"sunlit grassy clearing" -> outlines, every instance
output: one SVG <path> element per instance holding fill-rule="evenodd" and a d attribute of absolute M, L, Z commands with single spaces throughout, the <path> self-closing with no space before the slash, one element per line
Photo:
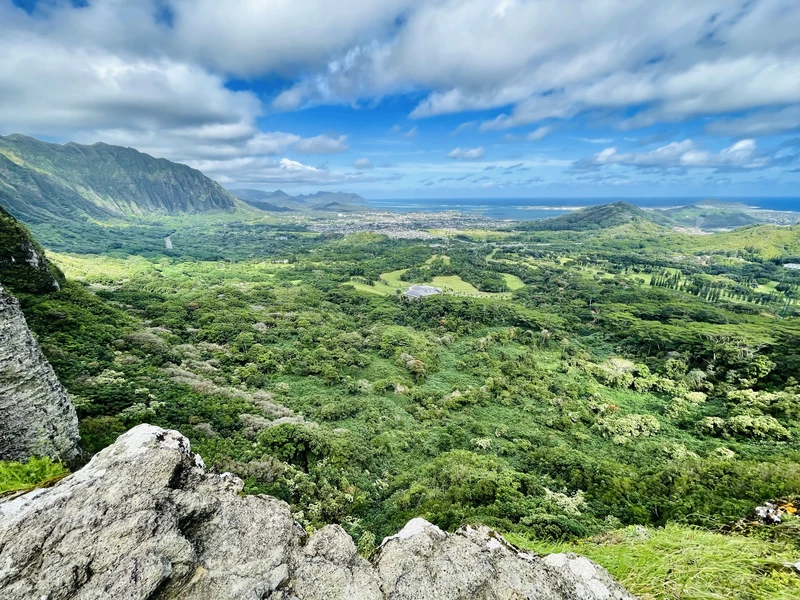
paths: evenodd
<path fill-rule="evenodd" d="M 440 276 L 434 277 L 430 283 L 434 286 L 442 288 L 446 291 L 452 291 L 458 293 L 478 293 L 479 290 L 456 275 L 451 276 Z"/>
<path fill-rule="evenodd" d="M 503 277 L 509 290 L 513 291 L 525 287 L 525 283 L 517 276 L 510 274 L 502 274 L 502 278 Z"/>
<path fill-rule="evenodd" d="M 720 600 L 734 598 L 754 600 L 787 600 L 800 597 L 800 576 L 784 567 L 784 563 L 795 563 L 798 557 L 790 545 L 736 535 L 724 535 L 694 528 L 671 524 L 662 529 L 632 527 L 605 535 L 599 540 L 589 540 L 568 544 L 555 544 L 528 540 L 521 536 L 512 534 L 508 536 L 512 542 L 522 547 L 543 553 L 562 552 L 575 552 L 587 556 L 603 566 L 631 592 L 643 600 Z"/>
<path fill-rule="evenodd" d="M 390 295 L 395 294 L 398 288 L 393 288 L 387 285 L 378 283 L 375 285 L 371 285 L 360 282 L 352 281 L 347 284 L 353 286 L 358 290 L 378 295 Z"/>
<path fill-rule="evenodd" d="M 409 269 L 396 270 L 380 274 L 380 280 L 384 282 L 389 286 L 402 289 L 407 289 L 410 284 L 401 280 L 400 278 Z"/>
<path fill-rule="evenodd" d="M 444 262 L 444 264 L 448 265 L 452 262 L 451 261 L 450 257 L 446 255 L 434 255 L 425 261 L 425 264 L 430 264 L 434 262 L 435 260 L 440 259 Z"/>

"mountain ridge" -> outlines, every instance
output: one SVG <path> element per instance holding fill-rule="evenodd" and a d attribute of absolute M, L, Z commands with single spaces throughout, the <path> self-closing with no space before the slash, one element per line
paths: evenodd
<path fill-rule="evenodd" d="M 0 136 L 0 202 L 14 216 L 27 223 L 41 223 L 67 219 L 96 220 L 165 214 L 170 215 L 236 211 L 241 205 L 240 201 L 216 182 L 189 166 L 149 155 L 132 148 L 111 145 L 103 142 L 87 145 L 72 142 L 56 144 L 19 134 Z"/>

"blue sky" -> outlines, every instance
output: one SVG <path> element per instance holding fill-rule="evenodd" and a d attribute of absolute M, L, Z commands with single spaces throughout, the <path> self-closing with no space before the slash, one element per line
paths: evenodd
<path fill-rule="evenodd" d="M 194 166 L 227 186 L 306 192 L 322 189 L 350 190 L 371 198 L 532 197 L 800 196 L 800 1 L 787 0 L 349 0 L 346 4 L 322 0 L 0 0 L 0 133 L 24 133 L 52 141 L 104 142 L 124 145 Z"/>

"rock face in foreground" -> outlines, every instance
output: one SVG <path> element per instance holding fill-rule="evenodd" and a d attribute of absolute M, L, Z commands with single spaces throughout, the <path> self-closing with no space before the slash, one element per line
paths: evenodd
<path fill-rule="evenodd" d="M 116 443 L 95 456 L 86 467 L 51 488 L 38 490 L 0 503 L 0 588 L 3 599 L 95 599 L 108 598 L 149 599 L 388 600 L 511 600 L 534 599 L 627 600 L 632 598 L 602 569 L 586 559 L 572 555 L 553 555 L 541 558 L 520 553 L 487 528 L 469 528 L 451 535 L 420 519 L 413 520 L 397 535 L 387 539 L 372 563 L 358 556 L 352 539 L 338 526 L 328 526 L 308 537 L 293 520 L 287 504 L 267 496 L 240 496 L 241 481 L 228 475 L 206 474 L 201 459 L 191 453 L 187 439 L 176 432 L 142 424 L 120 437 Z"/>
<path fill-rule="evenodd" d="M 29 329 L 16 299 L 11 296 L 0 285 L 0 460 L 26 461 L 30 456 L 48 456 L 69 462 L 76 458 L 79 439 L 77 415 L 65 388 L 60 383 Z"/>

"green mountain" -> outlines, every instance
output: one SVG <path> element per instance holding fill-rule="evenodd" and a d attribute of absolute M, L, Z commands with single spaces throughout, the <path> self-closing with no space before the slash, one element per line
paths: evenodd
<path fill-rule="evenodd" d="M 713 205 L 706 205 L 705 201 L 699 204 L 657 211 L 676 225 L 686 227 L 694 227 L 705 230 L 724 229 L 729 229 L 760 223 L 759 219 L 745 212 L 736 205 L 723 206 L 721 202 Z"/>
<path fill-rule="evenodd" d="M 535 221 L 526 224 L 525 229 L 539 231 L 582 231 L 606 229 L 630 224 L 643 226 L 650 231 L 653 227 L 653 223 L 662 224 L 658 216 L 626 202 L 622 201 L 611 204 L 592 206 L 567 214 L 558 217 Z"/>
<path fill-rule="evenodd" d="M 58 290 L 63 282 L 63 274 L 45 258 L 44 251 L 33 238 L 28 230 L 0 206 L 0 284 L 7 287 L 14 292 L 43 293 Z"/>
<path fill-rule="evenodd" d="M 29 224 L 110 219 L 129 216 L 176 215 L 233 211 L 240 206 L 239 200 L 221 186 L 195 169 L 163 159 L 158 159 L 133 149 L 99 143 L 90 146 L 68 143 L 63 145 L 48 143 L 26 136 L 16 134 L 5 137 L 0 136 L 0 204 L 16 217 Z"/>
<path fill-rule="evenodd" d="M 230 192 L 244 202 L 249 205 L 264 211 L 273 212 L 287 212 L 295 210 L 285 205 L 285 204 L 292 201 L 292 196 L 280 190 L 270 192 L 254 189 L 235 189 Z"/>
<path fill-rule="evenodd" d="M 324 211 L 341 210 L 355 210 L 365 204 L 365 199 L 359 195 L 353 193 L 320 191 L 313 194 L 307 194 L 292 196 L 281 190 L 270 192 L 254 189 L 234 189 L 230 191 L 247 204 L 265 211 L 280 212 L 291 210 L 320 210 Z"/>

